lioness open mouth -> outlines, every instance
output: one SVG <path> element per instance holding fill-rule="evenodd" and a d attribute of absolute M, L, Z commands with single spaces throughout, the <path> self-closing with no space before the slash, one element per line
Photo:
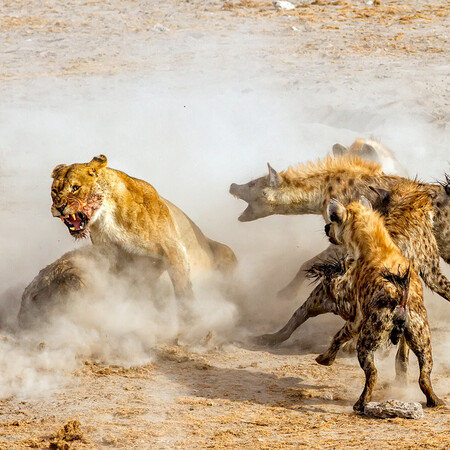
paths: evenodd
<path fill-rule="evenodd" d="M 64 216 L 60 216 L 60 218 L 68 228 L 70 233 L 73 235 L 79 235 L 85 232 L 87 225 L 89 221 L 88 217 L 82 212 L 78 212 L 74 214 Z"/>

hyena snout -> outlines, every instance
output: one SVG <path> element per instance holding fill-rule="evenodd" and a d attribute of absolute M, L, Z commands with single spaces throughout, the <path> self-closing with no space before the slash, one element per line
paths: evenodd
<path fill-rule="evenodd" d="M 324 229 L 326 234 L 329 239 L 330 243 L 335 244 L 333 245 L 338 245 L 340 244 L 334 236 L 332 232 L 332 225 L 333 224 L 329 223 L 325 225 Z"/>

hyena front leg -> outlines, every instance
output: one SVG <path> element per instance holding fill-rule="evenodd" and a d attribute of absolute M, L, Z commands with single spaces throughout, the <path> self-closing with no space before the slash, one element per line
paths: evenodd
<path fill-rule="evenodd" d="M 341 259 L 346 253 L 346 249 L 342 246 L 338 246 L 331 244 L 329 247 L 317 255 L 302 264 L 300 268 L 295 276 L 291 282 L 277 293 L 277 297 L 283 299 L 290 300 L 295 298 L 302 284 L 306 278 L 306 271 L 310 269 L 313 265 L 321 261 L 327 260 L 331 258 Z"/>
<path fill-rule="evenodd" d="M 351 339 L 356 335 L 358 330 L 358 326 L 356 322 L 352 321 L 347 321 L 344 325 L 333 338 L 331 343 L 328 349 L 325 353 L 320 355 L 316 358 L 316 362 L 320 364 L 328 366 L 333 363 L 339 350 L 342 345 Z"/>
<path fill-rule="evenodd" d="M 312 317 L 330 312 L 336 313 L 335 303 L 328 298 L 324 285 L 321 282 L 312 292 L 307 299 L 295 312 L 284 327 L 283 327 L 276 333 L 260 335 L 255 338 L 257 343 L 263 345 L 270 345 L 272 346 L 283 342 L 289 338 L 295 330 L 307 320 Z"/>
<path fill-rule="evenodd" d="M 377 314 L 372 314 L 363 324 L 359 335 L 357 347 L 358 359 L 360 366 L 365 373 L 366 380 L 363 392 L 353 408 L 356 412 L 363 412 L 365 406 L 371 399 L 377 376 L 377 370 L 374 363 L 374 353 L 381 343 L 387 339 L 392 328 L 392 313 L 389 311 L 381 311 Z"/>
<path fill-rule="evenodd" d="M 427 407 L 434 407 L 445 404 L 442 400 L 437 397 L 433 390 L 430 377 L 433 364 L 431 346 L 430 332 L 425 309 L 422 305 L 420 312 L 410 311 L 410 317 L 405 332 L 406 341 L 418 359 L 420 371 L 419 380 L 419 385 L 422 391 L 425 395 L 427 399 Z"/>

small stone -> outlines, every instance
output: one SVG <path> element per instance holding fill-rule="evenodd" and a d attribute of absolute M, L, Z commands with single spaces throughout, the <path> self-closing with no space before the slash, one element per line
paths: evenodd
<path fill-rule="evenodd" d="M 395 400 L 391 400 L 383 402 L 371 402 L 365 405 L 364 412 L 365 415 L 378 418 L 393 418 L 395 417 L 413 419 L 418 419 L 423 418 L 423 410 L 421 404 L 417 402 L 406 402 Z"/>
<path fill-rule="evenodd" d="M 152 28 L 153 31 L 162 32 L 168 32 L 169 30 L 168 28 L 161 24 L 155 24 Z"/>
<path fill-rule="evenodd" d="M 273 4 L 274 5 L 276 9 L 288 10 L 292 10 L 296 8 L 296 6 L 290 2 L 289 1 L 285 1 L 279 0 L 278 1 L 274 1 Z"/>

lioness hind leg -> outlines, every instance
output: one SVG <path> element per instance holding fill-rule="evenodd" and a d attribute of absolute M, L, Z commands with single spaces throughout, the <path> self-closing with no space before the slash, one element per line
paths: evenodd
<path fill-rule="evenodd" d="M 231 248 L 226 245 L 210 239 L 207 239 L 210 249 L 213 255 L 214 263 L 214 268 L 219 271 L 225 273 L 229 273 L 235 268 L 237 264 L 237 260 L 236 256 Z"/>

